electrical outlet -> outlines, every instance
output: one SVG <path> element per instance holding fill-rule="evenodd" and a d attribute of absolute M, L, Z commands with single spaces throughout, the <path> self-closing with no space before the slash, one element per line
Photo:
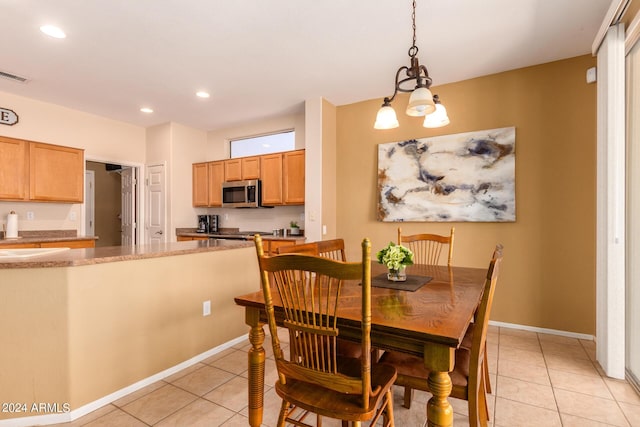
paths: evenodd
<path fill-rule="evenodd" d="M 224 220 L 226 220 L 224 221 L 229 220 L 229 215 L 225 213 L 224 216 Z"/>
<path fill-rule="evenodd" d="M 34 220 L 35 218 L 34 212 L 32 211 L 28 211 L 26 214 L 27 220 Z"/>
<path fill-rule="evenodd" d="M 209 316 L 211 313 L 211 301 L 209 300 L 203 302 L 202 311 L 203 309 L 203 316 Z"/>
<path fill-rule="evenodd" d="M 69 217 L 70 221 L 76 221 L 77 217 L 76 219 L 76 213 L 75 211 L 71 211 Z"/>

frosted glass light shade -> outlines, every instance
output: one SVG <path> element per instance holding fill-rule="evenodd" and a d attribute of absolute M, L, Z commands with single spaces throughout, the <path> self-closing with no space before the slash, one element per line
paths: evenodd
<path fill-rule="evenodd" d="M 383 105 L 379 110 L 377 114 L 376 120 L 374 126 L 375 129 L 388 129 L 397 128 L 399 125 L 396 114 L 394 110 L 391 106 L 387 105 Z"/>
<path fill-rule="evenodd" d="M 406 111 L 407 115 L 416 117 L 419 116 L 424 116 L 435 111 L 435 105 L 431 91 L 425 87 L 419 87 L 414 90 L 411 95 L 409 101 Z"/>
<path fill-rule="evenodd" d="M 435 128 L 444 126 L 450 123 L 445 107 L 440 103 L 436 103 L 434 112 L 425 116 L 425 119 L 423 123 L 423 127 L 428 128 Z"/>

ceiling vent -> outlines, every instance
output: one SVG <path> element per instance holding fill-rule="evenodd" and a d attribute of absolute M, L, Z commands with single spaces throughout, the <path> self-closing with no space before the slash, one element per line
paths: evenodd
<path fill-rule="evenodd" d="M 0 78 L 1 78 L 21 83 L 27 83 L 29 80 L 27 78 L 16 75 L 9 73 L 1 71 L 0 72 Z"/>

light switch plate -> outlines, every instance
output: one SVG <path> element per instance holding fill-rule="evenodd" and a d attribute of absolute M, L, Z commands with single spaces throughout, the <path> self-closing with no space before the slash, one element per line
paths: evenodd
<path fill-rule="evenodd" d="M 211 301 L 209 300 L 203 302 L 203 308 L 202 306 L 203 312 L 203 316 L 209 316 L 211 313 Z"/>

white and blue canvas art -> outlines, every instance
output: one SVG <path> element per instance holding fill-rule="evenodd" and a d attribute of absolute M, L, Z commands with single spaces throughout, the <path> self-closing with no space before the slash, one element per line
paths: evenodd
<path fill-rule="evenodd" d="M 502 128 L 381 144 L 378 147 L 378 190 L 379 196 L 377 217 L 379 221 L 392 222 L 410 221 L 441 222 L 514 222 L 516 217 L 515 202 L 515 127 Z"/>

